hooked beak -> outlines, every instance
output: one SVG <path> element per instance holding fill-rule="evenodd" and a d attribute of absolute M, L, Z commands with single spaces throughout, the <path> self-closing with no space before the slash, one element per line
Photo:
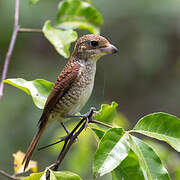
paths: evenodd
<path fill-rule="evenodd" d="M 114 46 L 111 44 L 110 43 L 107 47 L 101 48 L 101 51 L 108 54 L 113 54 L 119 51 L 118 50 L 115 46 Z"/>

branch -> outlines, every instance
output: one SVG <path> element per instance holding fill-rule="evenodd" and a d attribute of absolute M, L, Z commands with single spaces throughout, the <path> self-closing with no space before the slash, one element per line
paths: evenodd
<path fill-rule="evenodd" d="M 100 121 L 92 120 L 92 119 L 88 122 L 90 123 L 94 123 L 105 126 L 105 127 L 112 128 L 113 126 L 102 122 Z"/>
<path fill-rule="evenodd" d="M 14 23 L 14 27 L 11 40 L 10 43 L 7 54 L 6 53 L 5 61 L 3 69 L 1 81 L 0 86 L 0 100 L 3 94 L 4 82 L 2 81 L 6 79 L 6 78 L 8 67 L 10 60 L 14 47 L 16 40 L 19 28 L 18 22 L 19 20 L 19 4 L 20 0 L 16 0 L 15 3 L 15 10 Z"/>
<path fill-rule="evenodd" d="M 20 180 L 20 178 L 10 175 L 2 170 L 0 170 L 0 174 L 2 174 L 2 175 L 7 177 L 12 180 Z"/>
<path fill-rule="evenodd" d="M 42 33 L 42 30 L 41 29 L 37 29 L 25 28 L 19 28 L 19 32 L 29 32 L 38 33 Z"/>
<path fill-rule="evenodd" d="M 19 25 L 19 12 L 20 0 L 16 0 L 15 3 L 15 9 L 14 22 L 14 26 L 12 35 L 8 50 L 5 58 L 3 70 L 0 84 L 0 99 L 1 99 L 3 95 L 4 83 L 3 81 L 5 80 L 7 75 L 8 67 L 10 60 L 10 59 L 12 55 L 15 43 L 17 38 L 18 32 L 29 32 L 40 33 L 43 31 L 40 29 L 36 29 L 24 28 L 20 28 Z"/>
<path fill-rule="evenodd" d="M 78 135 L 80 134 L 79 132 L 77 136 L 77 134 L 74 134 L 77 129 L 79 128 L 86 118 L 83 118 L 76 126 L 69 135 L 67 139 L 66 138 L 62 149 L 60 153 L 56 162 L 57 163 L 55 163 L 48 167 L 51 168 L 53 170 L 57 170 L 60 164 L 64 158 L 66 154 L 69 150 L 71 146 L 75 141 Z M 80 132 L 85 128 L 83 126 L 83 129 L 80 129 Z M 69 140 L 69 144 L 68 142 Z M 66 147 L 67 145 L 67 149 Z"/>

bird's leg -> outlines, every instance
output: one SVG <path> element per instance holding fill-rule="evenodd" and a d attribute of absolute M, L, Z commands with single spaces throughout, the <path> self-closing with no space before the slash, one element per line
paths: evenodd
<path fill-rule="evenodd" d="M 86 113 L 81 115 L 74 115 L 66 114 L 65 113 L 64 118 L 70 118 L 77 117 L 84 118 L 86 122 L 85 129 L 86 130 L 88 126 L 90 120 L 92 120 L 92 117 L 94 113 L 97 113 L 96 108 L 92 107 L 91 107 L 89 111 L 89 112 Z M 61 123 L 62 127 L 63 127 L 67 134 L 68 135 L 61 137 L 56 138 L 62 140 L 63 140 L 69 137 L 70 133 L 63 123 Z"/>
<path fill-rule="evenodd" d="M 69 130 L 68 130 L 64 124 L 64 123 L 61 122 L 62 127 L 63 127 L 67 134 L 70 134 Z"/>
<path fill-rule="evenodd" d="M 77 117 L 84 118 L 88 118 L 89 116 L 92 112 L 93 110 L 93 113 L 97 113 L 96 110 L 96 108 L 95 107 L 91 107 L 89 111 L 89 112 L 86 113 L 81 115 L 76 115 L 66 114 L 65 113 L 64 118 L 72 118 Z"/>
<path fill-rule="evenodd" d="M 56 139 L 64 140 L 68 138 L 71 133 L 70 132 L 66 127 L 64 124 L 64 123 L 61 122 L 61 124 L 64 130 L 66 131 L 67 135 L 60 137 L 59 137 Z"/>
<path fill-rule="evenodd" d="M 86 130 L 88 126 L 90 121 L 91 121 L 94 114 L 97 113 L 98 113 L 94 107 L 91 107 L 89 111 L 90 112 L 86 112 L 88 113 L 82 115 L 85 119 L 86 121 L 85 126 L 85 130 Z"/>
<path fill-rule="evenodd" d="M 37 150 L 41 150 L 49 147 L 59 143 L 63 141 L 67 141 L 72 137 L 70 136 L 74 136 L 75 133 L 78 128 L 83 122 L 84 120 L 85 122 L 85 127 L 84 125 L 85 131 L 88 126 L 89 122 L 93 121 L 92 120 L 93 115 L 96 113 L 97 113 L 95 109 L 96 108 L 91 107 L 93 108 L 90 108 L 90 111 L 85 114 L 87 116 L 84 116 L 84 117 L 73 130 L 74 131 L 70 132 L 68 130 L 62 122 L 61 124 L 63 128 L 64 128 L 67 133 L 67 135 L 62 137 L 57 138 L 60 139 L 60 140 L 56 142 L 40 148 Z M 78 140 L 78 137 L 77 138 Z"/>

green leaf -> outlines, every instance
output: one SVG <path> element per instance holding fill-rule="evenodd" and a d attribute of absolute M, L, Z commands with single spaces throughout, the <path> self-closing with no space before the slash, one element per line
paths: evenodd
<path fill-rule="evenodd" d="M 38 79 L 31 81 L 27 81 L 21 78 L 17 78 L 15 79 L 8 79 L 4 80 L 4 82 L 14 86 L 15 87 L 20 89 L 25 92 L 29 95 L 31 95 L 34 103 L 38 108 L 43 109 L 47 98 L 49 94 L 53 87 L 53 83 L 50 82 L 42 79 Z"/>
<path fill-rule="evenodd" d="M 117 114 L 117 110 L 116 109 L 118 105 L 116 102 L 112 102 L 112 104 L 111 105 L 105 104 L 103 104 L 102 103 L 101 108 L 98 112 L 100 113 L 96 113 L 93 117 L 93 119 L 103 122 L 110 123 L 112 123 Z"/>
<path fill-rule="evenodd" d="M 102 139 L 103 135 L 105 134 L 106 130 L 101 128 L 94 124 L 90 124 L 90 127 L 93 133 L 94 134 L 97 141 L 97 142 L 101 141 L 99 140 Z"/>
<path fill-rule="evenodd" d="M 45 172 L 42 172 L 38 173 L 33 173 L 29 175 L 31 176 L 21 179 L 24 180 L 37 180 L 44 179 L 40 177 L 44 176 L 42 175 L 46 173 Z"/>
<path fill-rule="evenodd" d="M 31 4 L 35 4 L 40 1 L 38 0 L 30 0 L 29 3 Z"/>
<path fill-rule="evenodd" d="M 122 128 L 113 128 L 109 130 L 108 130 L 103 137 L 100 142 L 97 150 L 94 157 L 93 166 L 93 176 L 96 177 L 96 174 L 99 173 L 100 175 L 101 176 L 107 173 L 108 173 L 117 167 L 121 162 L 123 160 L 127 157 L 129 149 L 127 143 L 127 136 Z"/>
<path fill-rule="evenodd" d="M 153 113 L 146 116 L 140 119 L 138 123 L 136 125 L 133 130 L 133 132 L 137 132 L 166 142 L 179 152 L 180 152 L 180 119 L 175 116 L 165 113 L 159 112 L 157 113 Z"/>
<path fill-rule="evenodd" d="M 77 33 L 75 31 L 71 30 L 64 30 L 57 28 L 51 26 L 51 22 L 50 21 L 46 21 L 43 27 L 43 31 L 44 35 L 50 42 L 55 48 L 59 54 L 67 58 L 70 56 L 69 48 L 71 43 L 75 41 L 76 41 L 77 37 Z"/>
<path fill-rule="evenodd" d="M 64 0 L 60 2 L 56 19 L 56 26 L 66 29 L 73 29 L 77 28 L 82 29 L 86 29 L 90 31 L 92 33 L 99 34 L 100 30 L 99 26 L 103 23 L 103 21 L 101 15 L 91 4 L 80 0 Z"/>
<path fill-rule="evenodd" d="M 144 180 L 144 177 L 141 169 L 139 163 L 138 159 L 136 155 L 133 151 L 130 151 L 128 155 L 114 171 L 112 171 L 112 180 L 121 180 L 119 179 L 128 180 Z"/>
<path fill-rule="evenodd" d="M 67 171 L 53 171 L 49 169 L 50 173 L 50 179 L 53 180 L 82 180 L 82 178 L 74 173 Z"/>
<path fill-rule="evenodd" d="M 156 180 L 154 179 L 163 180 L 170 180 L 170 178 L 166 169 L 162 164 L 162 163 L 160 159 L 151 147 L 149 146 L 141 140 L 131 135 L 130 136 L 129 140 L 131 149 L 132 149 L 137 156 L 139 160 L 140 165 L 144 175 L 144 178 L 150 180 Z"/>

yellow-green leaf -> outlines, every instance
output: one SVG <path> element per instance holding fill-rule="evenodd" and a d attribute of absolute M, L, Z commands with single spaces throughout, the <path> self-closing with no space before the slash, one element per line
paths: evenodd
<path fill-rule="evenodd" d="M 14 79 L 8 79 L 4 80 L 4 82 L 9 84 L 15 87 L 20 89 L 25 92 L 32 97 L 34 103 L 38 108 L 43 109 L 47 98 L 49 94 L 52 89 L 53 85 L 53 83 L 42 79 L 37 79 L 32 81 L 28 81 L 21 78 L 18 78 Z"/>
<path fill-rule="evenodd" d="M 138 138 L 134 137 L 135 136 L 130 135 L 129 141 L 130 143 L 130 147 L 134 152 L 137 156 L 142 170 L 144 175 L 144 178 L 148 180 L 170 180 L 169 174 L 168 173 L 166 169 L 163 165 L 160 159 L 151 147 L 144 142 Z"/>
<path fill-rule="evenodd" d="M 25 178 L 22 178 L 22 180 L 45 180 L 46 174 L 46 170 L 45 172 L 35 173 L 30 174 L 30 176 Z"/>
<path fill-rule="evenodd" d="M 75 41 L 76 41 L 77 37 L 77 33 L 74 31 L 70 29 L 68 30 L 62 30 L 62 29 L 51 26 L 51 22 L 50 21 L 46 21 L 43 27 L 43 31 L 44 35 L 50 42 L 55 48 L 59 54 L 67 58 L 70 56 L 69 48 L 71 43 Z"/>
<path fill-rule="evenodd" d="M 53 180 L 82 180 L 82 178 L 76 174 L 68 171 L 54 171 L 50 170 L 50 179 Z"/>
<path fill-rule="evenodd" d="M 180 152 L 180 119 L 173 115 L 161 112 L 157 112 L 159 113 L 153 113 L 146 116 L 140 119 L 134 128 L 133 131 L 136 132 L 152 137 L 157 139 L 160 140 L 164 141 L 170 145 L 179 152 Z"/>
<path fill-rule="evenodd" d="M 112 171 L 112 180 L 145 180 L 141 169 L 140 166 L 139 161 L 135 153 L 131 150 L 128 155 L 114 171 Z"/>
<path fill-rule="evenodd" d="M 73 28 L 85 29 L 89 30 L 92 33 L 99 34 L 100 30 L 100 26 L 103 22 L 101 15 L 90 3 L 84 1 L 78 0 L 64 0 L 60 2 L 56 19 L 56 26 L 66 29 L 75 29 Z"/>
<path fill-rule="evenodd" d="M 126 135 L 124 130 L 121 128 L 112 128 L 105 133 L 103 137 L 100 141 L 98 147 L 98 148 L 95 154 L 93 164 L 93 175 L 95 178 L 97 174 L 101 174 L 99 175 L 101 176 L 112 171 L 114 169 L 128 156 L 129 147 L 128 146 L 127 140 L 128 136 Z"/>
<path fill-rule="evenodd" d="M 116 109 L 118 105 L 116 102 L 112 102 L 112 104 L 110 105 L 107 104 L 103 104 L 102 103 L 101 108 L 98 112 L 99 113 L 96 113 L 93 117 L 93 119 L 104 122 L 108 123 L 112 123 L 114 119 L 117 115 L 117 111 Z"/>

